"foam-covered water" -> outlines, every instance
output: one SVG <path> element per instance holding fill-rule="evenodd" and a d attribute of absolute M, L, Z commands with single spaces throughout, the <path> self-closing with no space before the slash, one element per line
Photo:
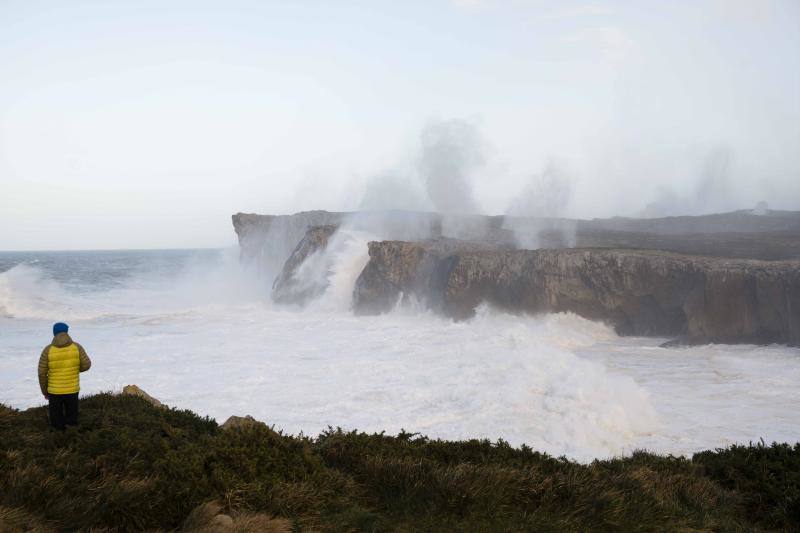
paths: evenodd
<path fill-rule="evenodd" d="M 783 347 L 713 346 L 672 349 L 658 348 L 661 339 L 620 338 L 604 325 L 563 314 L 534 317 L 513 316 L 483 307 L 473 320 L 458 323 L 407 307 L 379 317 L 355 317 L 347 309 L 352 283 L 366 260 L 366 234 L 354 232 L 336 238 L 322 264 L 331 282 L 325 294 L 305 310 L 277 308 L 267 301 L 268 282 L 239 267 L 236 250 L 109 252 L 0 253 L 0 402 L 21 408 L 43 403 L 36 379 L 36 363 L 54 320 L 68 321 L 75 339 L 85 345 L 95 364 L 82 378 L 83 393 L 118 389 L 133 382 L 166 403 L 224 420 L 230 414 L 249 414 L 293 433 L 315 434 L 329 425 L 393 433 L 403 429 L 445 438 L 489 437 L 583 460 L 620 454 L 642 447 L 661 452 L 682 453 L 755 440 L 800 441 L 800 350 Z"/>

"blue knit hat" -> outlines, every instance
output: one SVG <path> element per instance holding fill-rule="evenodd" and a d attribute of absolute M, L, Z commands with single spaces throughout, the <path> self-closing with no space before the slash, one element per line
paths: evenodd
<path fill-rule="evenodd" d="M 68 331 L 69 327 L 66 323 L 58 322 L 53 325 L 53 335 L 55 336 L 60 333 L 65 333 Z"/>

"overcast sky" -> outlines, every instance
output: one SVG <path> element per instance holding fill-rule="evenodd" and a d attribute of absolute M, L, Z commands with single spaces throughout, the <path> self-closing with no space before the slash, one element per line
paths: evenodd
<path fill-rule="evenodd" d="M 428 157 L 431 143 L 460 159 L 471 210 L 493 214 L 506 213 L 511 205 L 556 206 L 555 214 L 580 217 L 694 213 L 749 207 L 764 199 L 772 208 L 800 209 L 800 1 L 562 2 L 472 0 L 404 2 L 132 1 L 0 1 L 0 250 L 227 246 L 236 242 L 229 217 L 234 212 L 286 213 L 315 208 L 437 207 L 426 195 L 426 171 L 445 168 Z M 540 201 L 520 202 L 519 195 L 534 195 Z"/>

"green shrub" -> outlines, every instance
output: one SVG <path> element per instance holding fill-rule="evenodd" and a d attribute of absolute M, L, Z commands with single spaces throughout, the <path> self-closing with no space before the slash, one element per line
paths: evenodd
<path fill-rule="evenodd" d="M 149 529 L 172 530 L 194 523 L 213 509 L 233 515 L 239 528 L 273 527 L 330 531 L 585 531 L 648 531 L 800 529 L 800 445 L 740 446 L 697 454 L 691 459 L 637 452 L 625 458 L 581 464 L 500 442 L 477 440 L 447 442 L 404 432 L 397 436 L 328 430 L 315 439 L 286 436 L 260 423 L 223 431 L 214 421 L 187 411 L 155 407 L 137 397 L 101 394 L 81 399 L 81 426 L 60 433 L 49 429 L 44 407 L 18 411 L 0 405 L 0 531 L 105 528 L 123 531 Z"/>
<path fill-rule="evenodd" d="M 694 455 L 692 461 L 703 466 L 705 475 L 722 486 L 739 494 L 743 500 L 748 520 L 763 527 L 788 530 L 800 528 L 800 444 L 791 445 L 774 443 L 768 447 L 762 442 L 755 445 L 744 446 L 734 445 L 728 448 L 702 452 Z"/>

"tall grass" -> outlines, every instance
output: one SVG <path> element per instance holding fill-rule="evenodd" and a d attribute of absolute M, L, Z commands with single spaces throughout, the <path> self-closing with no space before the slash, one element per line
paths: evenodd
<path fill-rule="evenodd" d="M 154 407 L 137 397 L 100 394 L 81 399 L 81 425 L 62 433 L 48 430 L 44 407 L 19 412 L 0 405 L 0 531 L 110 529 L 122 531 L 161 530 L 214 531 L 214 514 L 227 513 L 231 530 L 410 531 L 686 531 L 800 530 L 800 446 L 756 444 L 700 453 L 690 459 L 661 456 L 640 452 L 624 458 L 580 464 L 497 441 L 444 442 L 406 433 L 395 436 L 329 430 L 315 438 L 289 437 L 260 424 L 223 431 L 214 420 L 186 411 Z"/>

